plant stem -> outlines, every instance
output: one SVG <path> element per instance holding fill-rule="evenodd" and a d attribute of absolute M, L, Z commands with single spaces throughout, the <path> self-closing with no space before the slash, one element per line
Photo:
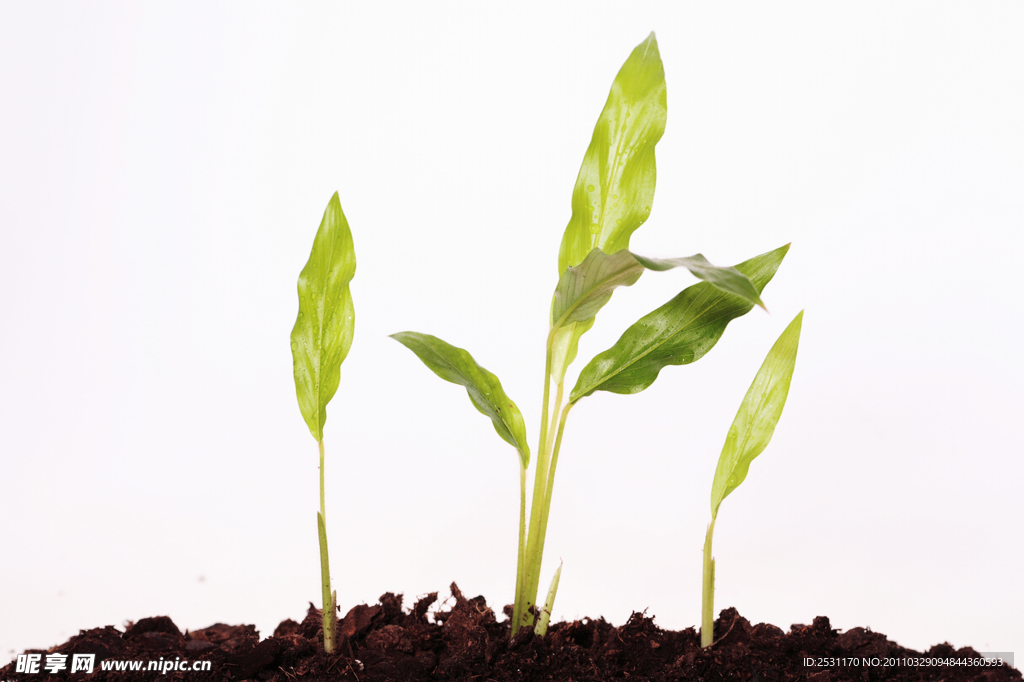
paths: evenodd
<path fill-rule="evenodd" d="M 556 438 L 553 447 L 549 475 L 547 479 L 547 488 L 545 492 L 544 513 L 542 525 L 546 530 L 548 514 L 552 498 L 554 479 L 554 475 L 557 464 L 563 434 L 568 414 L 574 403 L 569 403 L 563 409 L 559 420 Z M 561 393 L 561 387 L 559 387 L 559 396 Z M 540 543 L 543 543 L 543 535 Z"/>
<path fill-rule="evenodd" d="M 322 592 L 323 605 L 322 609 L 324 648 L 326 653 L 333 653 L 334 647 L 334 632 L 336 597 L 331 587 L 325 516 L 324 455 L 324 446 L 322 441 L 318 441 L 320 461 L 320 510 L 318 514 L 318 531 L 320 551 Z"/>
<path fill-rule="evenodd" d="M 520 598 L 524 576 L 524 567 L 526 547 L 526 467 L 522 465 L 520 460 L 520 510 L 519 535 L 517 559 L 516 582 L 515 599 L 513 612 L 512 631 L 513 636 L 522 617 L 522 604 Z"/>
<path fill-rule="evenodd" d="M 537 597 L 549 509 L 551 501 L 555 466 L 567 415 L 573 403 L 562 407 L 564 384 L 558 384 L 550 423 L 545 430 L 547 438 L 541 442 L 541 450 L 538 456 L 530 518 L 530 527 L 527 542 L 524 576 L 516 601 L 519 608 L 513 610 L 513 637 L 520 627 L 533 625 L 538 614 L 530 612 L 530 607 L 537 607 Z M 519 619 L 514 620 L 518 611 Z M 557 419 L 557 436 L 555 427 Z"/>
<path fill-rule="evenodd" d="M 712 644 L 714 636 L 714 594 L 715 564 L 712 554 L 712 540 L 715 521 L 714 516 L 708 527 L 705 541 L 703 559 L 702 619 L 701 632 L 701 646 L 705 648 Z"/>
<path fill-rule="evenodd" d="M 546 478 L 546 488 L 544 492 L 543 504 L 539 510 L 540 518 L 538 535 L 536 539 L 535 555 L 537 580 L 532 587 L 532 594 L 535 601 L 539 583 L 539 575 L 546 538 L 546 530 L 548 523 L 550 507 L 552 499 L 555 469 L 557 465 L 561 442 L 567 417 L 573 403 L 568 403 L 561 412 L 558 424 L 557 435 L 551 449 L 549 472 Z M 559 386 L 559 398 L 561 398 L 561 386 Z"/>
<path fill-rule="evenodd" d="M 546 344 L 543 399 L 539 441 L 535 467 L 536 471 L 531 506 L 529 531 L 525 544 L 522 539 L 525 528 L 525 515 L 521 509 L 520 530 L 520 547 L 522 552 L 525 547 L 525 560 L 519 564 L 517 572 L 517 589 L 514 603 L 511 635 L 513 638 L 521 627 L 533 624 L 533 615 L 528 610 L 536 601 L 537 582 L 531 571 L 536 570 L 532 560 L 533 552 L 531 540 L 536 537 L 539 515 L 534 512 L 543 501 L 549 459 L 546 447 L 551 416 L 550 409 L 550 399 L 553 329 L 549 333 Z M 534 584 L 532 592 L 529 587 Z M 525 507 L 525 497 L 522 501 Z"/>

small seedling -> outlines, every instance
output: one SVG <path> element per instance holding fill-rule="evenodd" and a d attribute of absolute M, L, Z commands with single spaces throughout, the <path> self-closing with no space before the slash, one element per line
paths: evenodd
<path fill-rule="evenodd" d="M 326 528 L 323 430 L 326 419 L 326 406 L 337 390 L 340 379 L 340 367 L 350 349 L 354 330 L 354 311 L 349 285 L 355 273 L 356 264 L 352 236 L 336 192 L 330 200 L 314 240 L 310 256 L 298 279 L 299 313 L 291 335 L 294 376 L 299 407 L 307 426 L 319 445 L 320 507 L 317 517 L 321 569 L 323 637 L 325 651 L 331 653 L 334 649 L 334 631 L 337 596 L 331 585 Z"/>
<path fill-rule="evenodd" d="M 699 254 L 687 258 L 647 259 L 628 251 L 630 236 L 649 217 L 655 189 L 655 146 L 664 132 L 667 110 L 665 76 L 653 32 L 629 57 L 615 78 L 582 164 L 572 196 L 572 216 L 562 238 L 558 261 L 558 281 L 552 300 L 547 341 L 540 429 L 530 515 L 526 516 L 526 471 L 531 459 L 523 417 L 515 403 L 505 393 L 497 377 L 480 366 L 468 352 L 428 334 L 405 332 L 393 334 L 441 378 L 465 387 L 474 406 L 491 419 L 498 434 L 518 451 L 520 470 L 520 522 L 512 635 L 527 626 L 544 635 L 558 583 L 557 574 L 544 607 L 536 601 L 556 467 L 567 417 L 575 403 L 599 390 L 629 395 L 647 389 L 665 366 L 688 364 L 701 358 L 718 342 L 729 322 L 762 304 L 760 294 L 785 257 L 788 245 L 731 267 L 716 267 Z M 566 399 L 565 374 L 576 356 L 580 337 L 592 327 L 595 317 L 619 286 L 632 286 L 646 270 L 663 271 L 682 266 L 704 282 L 689 287 L 627 329 L 613 347 L 597 355 L 584 368 Z"/>
<path fill-rule="evenodd" d="M 701 647 L 709 647 L 713 641 L 713 631 L 715 563 L 712 554 L 712 537 L 719 507 L 723 500 L 745 480 L 750 464 L 769 444 L 786 402 L 796 360 L 803 315 L 802 310 L 784 331 L 771 349 L 749 388 L 729 429 L 714 476 L 711 495 L 711 521 L 708 526 L 704 548 L 701 636 Z"/>

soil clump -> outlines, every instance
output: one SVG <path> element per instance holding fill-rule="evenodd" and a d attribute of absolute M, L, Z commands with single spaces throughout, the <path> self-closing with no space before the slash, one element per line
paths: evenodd
<path fill-rule="evenodd" d="M 1013 668 L 964 665 L 891 665 L 895 659 L 979 659 L 976 651 L 940 643 L 923 653 L 909 650 L 868 629 L 856 628 L 840 633 L 821 615 L 809 625 L 793 625 L 788 632 L 769 624 L 752 625 L 733 608 L 723 610 L 715 625 L 715 645 L 701 650 L 696 630 L 665 631 L 642 613 L 634 613 L 626 624 L 615 628 L 603 619 L 555 623 L 543 639 L 525 631 L 509 642 L 509 606 L 501 623 L 482 597 L 468 599 L 452 584 L 453 605 L 428 616 L 428 611 L 438 598 L 436 592 L 419 599 L 409 611 L 402 608 L 403 596 L 386 593 L 377 604 L 354 606 L 339 623 L 337 651 L 330 655 L 323 652 L 320 612 L 311 605 L 303 622 L 283 621 L 270 637 L 261 641 L 253 625 L 216 625 L 183 634 L 166 615 L 130 623 L 123 632 L 111 626 L 88 630 L 49 650 L 25 652 L 42 656 L 37 674 L 16 673 L 16 661 L 0 670 L 0 680 L 65 679 L 137 682 L 142 680 L 300 682 L 339 680 L 358 682 L 603 682 L 613 680 L 655 682 L 739 680 L 757 682 L 876 680 L 912 681 L 1021 680 L 1021 673 Z M 178 668 L 166 671 L 102 669 L 102 661 L 174 661 Z M 93 673 L 70 672 L 73 654 L 96 654 Z M 48 654 L 66 654 L 66 668 L 53 674 L 44 668 Z M 208 670 L 191 670 L 191 665 L 208 660 Z"/>

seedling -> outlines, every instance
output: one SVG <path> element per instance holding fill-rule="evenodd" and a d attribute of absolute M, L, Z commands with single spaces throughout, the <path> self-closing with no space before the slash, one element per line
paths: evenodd
<path fill-rule="evenodd" d="M 615 79 L 582 164 L 572 196 L 572 216 L 562 238 L 558 261 L 559 278 L 552 300 L 547 341 L 540 429 L 530 515 L 526 516 L 526 475 L 530 454 L 523 417 L 515 403 L 506 395 L 497 377 L 479 365 L 468 352 L 429 335 L 406 331 L 394 335 L 441 378 L 465 387 L 474 406 L 490 418 L 498 434 L 518 451 L 520 470 L 520 522 L 512 635 L 527 626 L 544 635 L 557 587 L 557 574 L 543 608 L 536 601 L 556 467 L 568 413 L 577 402 L 598 390 L 631 395 L 650 386 L 665 366 L 688 364 L 701 358 L 717 343 L 729 322 L 762 304 L 760 294 L 785 257 L 788 245 L 731 267 L 715 267 L 701 255 L 671 259 L 647 259 L 628 251 L 630 235 L 649 218 L 655 187 L 655 146 L 664 131 L 667 110 L 665 76 L 653 32 L 628 58 Z M 593 326 L 597 312 L 609 301 L 616 287 L 633 285 L 646 270 L 663 271 L 683 266 L 701 280 L 631 326 L 612 347 L 596 356 L 584 367 L 566 400 L 565 374 L 576 356 L 580 337 Z"/>
<path fill-rule="evenodd" d="M 323 637 L 325 651 L 331 653 L 334 649 L 334 631 L 337 596 L 331 585 L 326 528 L 323 429 L 326 419 L 326 406 L 337 391 L 340 379 L 340 367 L 350 349 L 354 330 L 354 311 L 349 286 L 355 272 L 356 264 L 352 236 L 336 192 L 330 200 L 314 240 L 310 256 L 298 279 L 299 313 L 291 335 L 294 376 L 299 407 L 307 426 L 318 444 L 320 480 L 320 507 L 317 517 L 321 569 Z"/>
<path fill-rule="evenodd" d="M 712 540 L 715 523 L 721 502 L 745 480 L 750 464 L 769 444 L 786 402 L 796 360 L 803 315 L 802 310 L 784 331 L 771 349 L 749 388 L 729 429 L 714 476 L 711 495 L 711 521 L 707 529 L 703 560 L 703 576 L 701 645 L 708 648 L 713 642 L 713 612 L 715 564 L 712 554 Z"/>

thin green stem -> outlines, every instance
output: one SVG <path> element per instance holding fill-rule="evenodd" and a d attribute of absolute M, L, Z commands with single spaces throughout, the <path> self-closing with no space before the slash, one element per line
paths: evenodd
<path fill-rule="evenodd" d="M 544 526 L 546 529 L 547 519 L 547 511 L 550 507 L 552 496 L 554 480 L 554 475 L 557 464 L 563 434 L 569 411 L 573 407 L 575 403 L 568 403 L 564 408 L 561 413 L 558 425 L 557 434 L 553 447 L 550 468 L 545 495 L 545 509 Z"/>
<path fill-rule="evenodd" d="M 538 580 L 539 561 L 537 557 L 536 539 L 540 531 L 539 527 L 541 515 L 539 511 L 543 503 L 544 493 L 546 485 L 546 473 L 548 461 L 547 453 L 543 449 L 538 453 L 530 515 L 529 530 L 526 546 L 526 556 L 520 593 L 517 601 L 520 605 L 520 620 L 515 623 L 513 629 L 513 636 L 520 627 L 532 625 L 535 617 L 528 609 L 535 604 Z"/>
<path fill-rule="evenodd" d="M 549 333 L 546 344 L 546 348 L 542 410 L 539 443 L 539 449 L 542 450 L 546 441 L 550 417 L 549 406 L 551 379 L 552 351 L 552 343 L 554 336 L 554 328 Z"/>
<path fill-rule="evenodd" d="M 324 648 L 326 653 L 334 653 L 334 632 L 336 597 L 331 588 L 325 514 L 324 457 L 324 446 L 322 441 L 318 441 L 320 462 L 320 510 L 318 514 L 318 533 L 320 550 L 322 593 L 323 605 L 322 609 Z"/>
<path fill-rule="evenodd" d="M 529 523 L 529 530 L 525 544 L 525 561 L 519 568 L 511 634 L 513 638 L 521 627 L 533 624 L 534 616 L 529 610 L 535 603 L 539 576 L 535 575 L 539 568 L 535 559 L 535 549 L 533 540 L 539 532 L 538 526 L 540 519 L 539 508 L 543 504 L 549 460 L 549 452 L 548 445 L 551 415 L 550 408 L 550 398 L 553 328 L 548 336 L 546 344 L 543 400 L 539 441 Z M 525 525 L 525 517 L 521 515 L 521 532 Z"/>
<path fill-rule="evenodd" d="M 522 591 L 526 546 L 526 467 L 520 463 L 520 508 L 519 535 L 517 560 L 515 599 L 513 611 L 513 624 L 519 623 L 522 616 L 522 605 L 520 597 Z M 516 628 L 515 624 L 512 629 L 514 636 Z"/>
<path fill-rule="evenodd" d="M 714 516 L 708 527 L 704 546 L 703 563 L 702 615 L 701 628 L 701 646 L 705 648 L 713 644 L 714 632 L 714 594 L 715 564 L 712 554 L 712 541 L 715 522 Z"/>
<path fill-rule="evenodd" d="M 325 518 L 325 478 L 324 468 L 325 460 L 325 453 L 324 446 L 322 441 L 318 441 L 319 453 L 319 471 L 320 477 L 319 482 L 320 504 L 320 515 Z"/>
<path fill-rule="evenodd" d="M 521 619 L 516 628 L 533 625 L 537 614 L 529 612 L 531 606 L 536 608 L 548 516 L 551 498 L 551 488 L 556 460 L 566 417 L 571 404 L 562 409 L 564 384 L 559 384 L 556 391 L 552 423 L 549 427 L 547 440 L 542 443 L 535 480 L 533 502 L 530 513 L 530 531 L 527 544 L 525 579 L 521 593 Z M 556 417 L 558 421 L 557 437 L 555 426 Z"/>
<path fill-rule="evenodd" d="M 544 491 L 543 503 L 539 510 L 540 520 L 534 551 L 535 570 L 533 574 L 537 577 L 531 587 L 534 603 L 539 585 L 539 576 L 546 538 L 546 534 L 552 497 L 555 470 L 566 420 L 573 403 L 569 403 L 562 410 L 559 419 L 557 433 L 554 443 L 550 450 L 551 454 L 549 472 L 546 478 L 546 487 Z M 561 398 L 561 386 L 559 386 L 559 398 Z"/>

